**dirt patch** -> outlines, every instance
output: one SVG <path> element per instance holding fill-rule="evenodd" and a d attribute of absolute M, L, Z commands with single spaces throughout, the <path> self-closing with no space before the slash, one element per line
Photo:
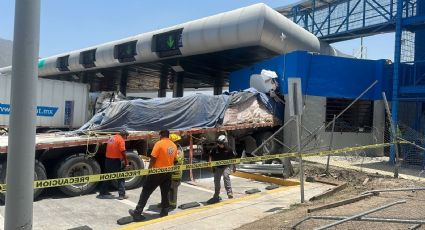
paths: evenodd
<path fill-rule="evenodd" d="M 368 174 L 361 172 L 333 167 L 330 168 L 330 174 L 324 175 L 324 169 L 321 165 L 307 164 L 306 171 L 306 176 L 316 177 L 330 182 L 339 183 L 345 182 L 348 184 L 345 189 L 329 197 L 319 200 L 293 206 L 289 209 L 243 226 L 238 229 L 242 230 L 273 229 L 290 229 L 294 224 L 308 216 L 307 209 L 315 207 L 356 196 L 365 191 L 379 189 L 387 189 L 411 187 L 425 187 L 425 183 L 421 182 L 402 179 L 395 179 L 391 177 L 375 174 Z M 405 204 L 399 204 L 381 211 L 368 215 L 368 217 L 396 218 L 403 219 L 425 219 L 425 191 L 409 192 L 405 192 L 383 193 L 352 204 L 342 206 L 335 208 L 318 211 L 312 213 L 309 215 L 326 216 L 351 216 L 390 203 L 401 200 L 406 200 Z M 351 221 L 330 229 L 407 229 L 413 224 L 395 224 L 372 222 Z M 331 220 L 308 220 L 296 228 L 299 229 L 313 229 L 331 223 L 336 222 Z M 425 229 L 423 225 L 420 229 Z"/>

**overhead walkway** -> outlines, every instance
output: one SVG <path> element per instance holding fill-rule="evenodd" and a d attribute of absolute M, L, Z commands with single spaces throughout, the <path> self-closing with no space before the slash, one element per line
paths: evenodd
<path fill-rule="evenodd" d="M 276 10 L 295 22 L 321 39 L 330 43 L 342 41 L 383 33 L 394 32 L 396 23 L 395 19 L 397 10 L 397 0 L 307 0 L 291 5 L 278 8 Z M 411 30 L 418 29 L 418 27 L 424 27 L 425 15 L 417 15 L 417 0 L 404 0 L 403 7 L 403 27 Z"/>

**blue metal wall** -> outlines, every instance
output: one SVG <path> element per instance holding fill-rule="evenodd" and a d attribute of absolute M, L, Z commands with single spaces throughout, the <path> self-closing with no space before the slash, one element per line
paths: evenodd
<path fill-rule="evenodd" d="M 298 77 L 302 79 L 303 95 L 345 98 L 356 98 L 359 94 L 376 80 L 378 80 L 378 84 L 368 93 L 362 98 L 375 100 L 380 99 L 382 91 L 390 92 L 391 84 L 391 66 L 386 64 L 386 60 L 364 60 L 329 56 L 313 54 L 302 51 L 298 51 L 284 55 L 255 64 L 253 66 L 236 71 L 230 74 L 230 78 L 229 91 L 235 91 L 242 90 L 249 87 L 249 80 L 251 75 L 260 73 L 262 69 L 271 70 L 276 72 L 279 78 L 279 88 L 281 93 L 287 94 L 287 77 Z"/>
<path fill-rule="evenodd" d="M 416 31 L 415 36 L 415 61 L 425 60 L 425 29 L 420 29 Z M 420 17 L 425 17 L 425 1 L 422 0 L 417 2 L 417 15 Z"/>

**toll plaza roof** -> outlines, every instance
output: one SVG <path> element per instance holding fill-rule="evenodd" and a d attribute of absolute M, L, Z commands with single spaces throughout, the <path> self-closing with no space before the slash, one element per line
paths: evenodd
<path fill-rule="evenodd" d="M 259 61 L 296 50 L 302 50 L 337 56 L 339 52 L 313 35 L 265 4 L 260 3 L 231 11 L 222 13 L 162 29 L 98 45 L 45 58 L 39 60 L 39 76 L 64 80 L 88 83 L 97 90 L 113 90 L 120 84 L 124 73 L 127 87 L 129 91 L 155 90 L 159 88 L 159 80 L 161 76 L 169 78 L 172 84 L 172 76 L 179 73 L 184 74 L 184 87 L 192 88 L 210 87 L 215 84 L 217 78 L 223 77 L 226 83 L 228 73 L 247 66 Z M 0 73 L 7 74 L 11 71 L 10 67 L 0 69 Z"/>

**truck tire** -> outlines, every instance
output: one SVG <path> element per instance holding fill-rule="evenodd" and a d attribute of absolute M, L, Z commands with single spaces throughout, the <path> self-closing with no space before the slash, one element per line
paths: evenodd
<path fill-rule="evenodd" d="M 47 179 L 47 175 L 46 170 L 44 166 L 40 161 L 36 160 L 35 163 L 35 169 L 34 167 L 35 172 L 34 177 L 34 181 L 39 180 L 45 180 Z M 39 188 L 34 190 L 34 199 L 36 199 L 44 190 L 43 188 Z"/>
<path fill-rule="evenodd" d="M 130 167 L 129 171 L 130 170 L 133 170 L 144 169 L 144 163 L 136 153 L 132 152 L 126 152 Z M 128 190 L 132 189 L 137 188 L 141 185 L 144 178 L 145 177 L 140 176 L 136 177 L 126 178 L 125 183 L 125 189 Z M 116 180 L 113 180 L 112 183 L 115 188 L 118 188 L 118 184 Z"/>
<path fill-rule="evenodd" d="M 56 178 L 63 178 L 81 176 L 87 175 L 100 174 L 101 170 L 99 165 L 97 161 L 92 158 L 87 158 L 83 155 L 73 155 L 61 161 L 57 167 L 56 174 Z M 77 196 L 89 193 L 95 189 L 97 182 L 93 182 L 91 183 L 86 183 L 73 185 L 62 186 L 58 188 L 65 194 L 69 196 Z"/>
<path fill-rule="evenodd" d="M 0 163 L 0 184 L 6 184 L 6 169 L 7 161 L 5 160 Z M 4 205 L 5 201 L 5 193 L 0 193 L 0 200 Z"/>
<path fill-rule="evenodd" d="M 268 155 L 278 153 L 279 149 L 279 143 L 273 140 L 271 141 L 270 141 L 258 152 L 262 155 Z M 265 131 L 267 132 L 262 132 L 257 134 L 256 137 L 257 146 L 259 146 L 266 141 L 269 137 L 273 135 L 273 133 L 269 131 Z"/>
<path fill-rule="evenodd" d="M 34 171 L 35 169 L 34 176 L 34 180 L 43 180 L 47 179 L 47 174 L 44 166 L 40 161 L 36 160 L 35 162 Z M 4 184 L 7 182 L 6 181 L 7 161 L 4 161 L 0 163 L 0 184 Z M 34 200 L 45 190 L 42 188 L 39 189 L 35 189 L 34 192 Z M 0 200 L 5 203 L 5 193 L 0 193 Z"/>

